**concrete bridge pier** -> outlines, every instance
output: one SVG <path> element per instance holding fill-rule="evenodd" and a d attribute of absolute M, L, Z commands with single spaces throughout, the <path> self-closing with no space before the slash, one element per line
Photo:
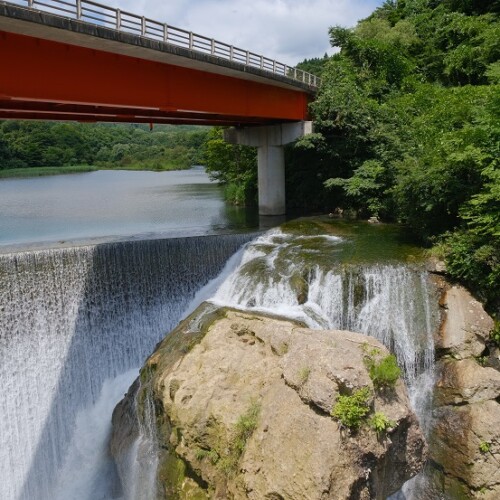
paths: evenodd
<path fill-rule="evenodd" d="M 274 216 L 284 215 L 286 211 L 285 184 L 285 174 L 284 145 L 292 142 L 312 132 L 312 121 L 307 121 L 296 122 L 274 125 L 237 128 L 232 128 L 224 131 L 224 139 L 232 144 L 251 146 L 258 148 L 258 195 L 259 215 Z"/>

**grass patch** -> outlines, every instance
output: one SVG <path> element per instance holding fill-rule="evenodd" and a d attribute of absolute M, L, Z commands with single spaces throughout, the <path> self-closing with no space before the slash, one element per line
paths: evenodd
<path fill-rule="evenodd" d="M 365 365 L 369 371 L 369 375 L 375 387 L 379 389 L 386 387 L 394 387 L 401 374 L 401 370 L 398 365 L 396 355 L 391 354 L 381 358 L 381 353 L 378 348 L 370 349 L 369 348 L 368 344 L 364 344 L 362 348 L 365 353 L 364 360 Z"/>
<path fill-rule="evenodd" d="M 19 178 L 36 177 L 56 175 L 78 173 L 82 173 L 96 171 L 97 167 L 86 165 L 78 165 L 74 166 L 48 167 L 41 167 L 21 168 L 0 170 L 0 178 Z"/>
<path fill-rule="evenodd" d="M 306 383 L 310 375 L 311 371 L 312 370 L 308 367 L 304 367 L 299 371 L 299 375 L 300 385 L 302 386 Z"/>

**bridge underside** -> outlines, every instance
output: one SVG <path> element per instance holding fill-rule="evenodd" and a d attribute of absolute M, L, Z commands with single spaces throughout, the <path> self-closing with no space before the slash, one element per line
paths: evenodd
<path fill-rule="evenodd" d="M 304 120 L 307 116 L 308 95 L 304 92 L 214 73 L 69 44 L 0 30 L 0 59 L 2 63 L 2 76 L 0 80 L 0 119 L 28 119 L 159 123 L 217 125 L 260 125 Z"/>

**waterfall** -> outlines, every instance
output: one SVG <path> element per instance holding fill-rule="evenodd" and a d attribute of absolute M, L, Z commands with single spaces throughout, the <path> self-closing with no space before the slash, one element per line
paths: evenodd
<path fill-rule="evenodd" d="M 433 333 L 437 324 L 438 316 L 436 301 L 431 299 L 435 293 L 423 268 L 398 263 L 347 264 L 336 257 L 338 247 L 344 244 L 342 239 L 327 235 L 319 236 L 295 236 L 275 230 L 259 237 L 246 248 L 241 263 L 217 290 L 211 300 L 217 304 L 277 314 L 303 321 L 310 327 L 356 331 L 375 337 L 395 353 L 409 384 L 413 385 L 421 374 L 432 368 L 434 361 Z"/>
<path fill-rule="evenodd" d="M 311 328 L 321 328 L 347 330 L 363 333 L 376 338 L 395 354 L 406 381 L 411 402 L 425 434 L 430 431 L 432 394 L 434 383 L 434 333 L 439 322 L 438 303 L 436 293 L 423 268 L 399 263 L 345 263 L 338 258 L 339 250 L 345 243 L 342 239 L 329 235 L 295 236 L 274 230 L 259 237 L 246 248 L 240 265 L 225 281 L 211 299 L 216 304 L 276 314 L 303 321 Z M 412 494 L 419 482 L 425 481 L 421 474 L 404 485 L 401 498 L 418 498 Z"/>
<path fill-rule="evenodd" d="M 0 495 L 1 500 L 69 498 L 94 500 L 118 496 L 118 491 L 102 489 L 98 497 L 94 490 L 76 492 L 75 485 L 87 474 L 87 484 L 100 480 L 92 463 L 102 459 L 101 467 L 112 469 L 107 458 L 87 458 L 95 449 L 103 456 L 102 441 L 91 443 L 88 436 L 98 434 L 105 437 L 109 425 L 110 411 L 126 390 L 138 368 L 160 339 L 175 326 L 198 290 L 218 275 L 228 259 L 252 235 L 225 235 L 159 240 L 135 241 L 73 248 L 42 250 L 0 255 L 0 375 L 2 383 L 2 397 L 0 401 Z M 70 468 L 78 478 L 64 478 Z M 75 455 L 80 456 L 80 462 L 75 462 Z M 82 463 L 90 464 L 82 471 Z M 106 415 L 108 420 L 97 424 Z"/>

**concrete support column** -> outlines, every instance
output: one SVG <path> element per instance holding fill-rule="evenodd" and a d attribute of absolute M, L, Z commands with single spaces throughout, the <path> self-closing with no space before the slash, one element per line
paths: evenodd
<path fill-rule="evenodd" d="M 285 182 L 285 169 L 284 150 L 283 146 L 262 146 L 258 148 L 258 202 L 260 215 L 284 215 L 286 211 Z"/>
<path fill-rule="evenodd" d="M 259 214 L 269 216 L 284 215 L 286 211 L 284 145 L 312 132 L 312 122 L 296 122 L 276 125 L 229 129 L 224 131 L 224 138 L 228 143 L 258 147 L 258 184 Z"/>

